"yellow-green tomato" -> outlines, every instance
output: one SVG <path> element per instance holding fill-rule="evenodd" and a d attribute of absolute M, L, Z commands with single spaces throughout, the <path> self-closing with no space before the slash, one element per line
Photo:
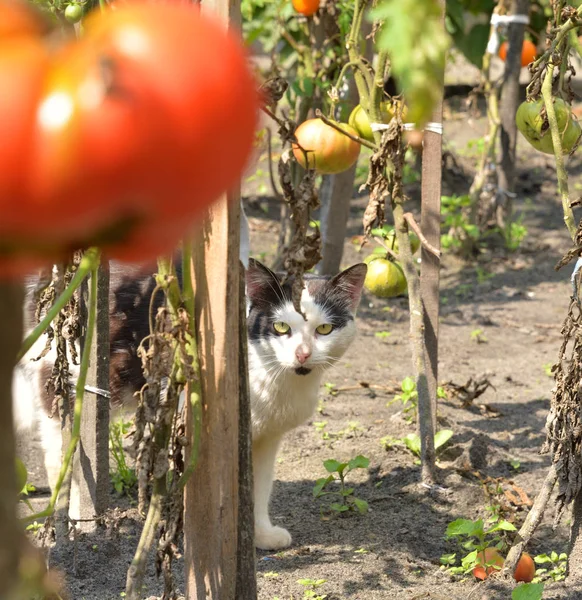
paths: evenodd
<path fill-rule="evenodd" d="M 549 154 L 554 154 L 552 138 L 545 113 L 543 99 L 532 102 L 523 102 L 518 108 L 516 115 L 516 123 L 519 130 L 531 145 L 537 150 Z M 554 107 L 561 139 L 563 153 L 569 153 L 574 147 L 582 131 L 580 124 L 572 113 L 570 105 L 560 98 L 554 98 Z"/>
<path fill-rule="evenodd" d="M 385 298 L 395 297 L 404 293 L 407 288 L 407 283 L 402 269 L 399 264 L 385 258 L 380 257 L 370 261 L 368 264 L 368 269 L 364 285 L 371 293 L 378 297 Z"/>
<path fill-rule="evenodd" d="M 374 138 L 373 133 L 368 116 L 366 112 L 361 105 L 358 104 L 352 111 L 349 118 L 348 123 L 351 126 L 357 131 L 359 136 L 368 141 L 374 142 Z M 382 123 L 388 124 L 394 115 L 394 111 L 390 102 L 382 102 L 380 105 Z M 403 108 L 403 118 L 405 118 L 407 111 L 406 105 Z M 401 101 L 395 101 L 396 105 Z"/>
<path fill-rule="evenodd" d="M 326 123 L 320 118 L 305 121 L 296 129 L 295 136 L 301 148 L 297 144 L 293 144 L 293 153 L 297 161 L 305 168 L 313 169 L 322 174 L 335 174 L 346 170 L 356 162 L 360 152 L 360 144 Z M 346 123 L 338 123 L 339 127 L 352 135 L 357 135 L 356 131 Z"/>

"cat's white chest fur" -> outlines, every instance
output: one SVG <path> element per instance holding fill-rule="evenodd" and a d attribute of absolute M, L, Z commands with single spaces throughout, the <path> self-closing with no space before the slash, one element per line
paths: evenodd
<path fill-rule="evenodd" d="M 251 392 L 252 427 L 253 439 L 259 439 L 265 436 L 280 436 L 305 422 L 313 413 L 316 407 L 321 378 L 321 372 L 312 372 L 306 375 L 298 375 L 293 371 L 281 373 L 276 377 L 266 375 L 263 364 L 255 349 L 251 346 L 249 350 L 249 376 Z"/>

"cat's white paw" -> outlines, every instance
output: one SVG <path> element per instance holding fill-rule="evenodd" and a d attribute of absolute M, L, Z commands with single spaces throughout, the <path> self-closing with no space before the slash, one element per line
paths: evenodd
<path fill-rule="evenodd" d="M 291 545 L 292 538 L 290 534 L 286 529 L 276 526 L 257 526 L 255 529 L 255 546 L 260 549 L 267 550 L 274 550 L 286 548 Z"/>

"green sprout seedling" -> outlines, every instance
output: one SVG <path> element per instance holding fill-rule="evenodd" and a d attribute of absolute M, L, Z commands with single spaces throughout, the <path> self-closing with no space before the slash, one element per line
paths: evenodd
<path fill-rule="evenodd" d="M 109 445 L 110 451 L 115 463 L 116 469 L 110 475 L 114 487 L 117 493 L 121 495 L 125 494 L 130 495 L 130 493 L 137 483 L 137 478 L 134 469 L 130 468 L 127 463 L 123 446 L 123 440 L 129 431 L 132 422 L 120 420 L 111 423 L 109 434 Z"/>
<path fill-rule="evenodd" d="M 313 497 L 320 498 L 327 496 L 338 499 L 329 505 L 328 510 L 333 514 L 340 514 L 349 511 L 354 511 L 363 514 L 368 513 L 368 503 L 365 501 L 354 496 L 354 488 L 346 485 L 345 480 L 348 474 L 355 469 L 367 469 L 369 465 L 369 459 L 361 455 L 359 455 L 348 462 L 340 462 L 334 459 L 326 460 L 323 464 L 329 475 L 326 477 L 318 479 L 313 489 Z M 330 490 L 330 484 L 335 483 L 339 483 L 339 491 Z"/>
<path fill-rule="evenodd" d="M 324 600 L 327 598 L 327 594 L 320 595 L 316 590 L 328 581 L 325 579 L 320 579 L 316 580 L 312 579 L 301 579 L 296 582 L 305 587 L 303 598 L 307 599 L 316 600 Z"/>
<path fill-rule="evenodd" d="M 479 555 L 487 548 L 504 549 L 507 545 L 504 536 L 505 532 L 516 531 L 515 526 L 497 516 L 493 516 L 486 521 L 479 519 L 475 521 L 464 519 L 458 519 L 448 524 L 445 537 L 456 540 L 461 550 L 461 558 L 460 565 L 457 564 L 457 553 L 443 555 L 440 559 L 441 568 L 454 575 L 465 575 L 471 572 L 479 562 Z M 487 563 L 483 566 L 499 568 L 498 565 Z"/>
<path fill-rule="evenodd" d="M 562 553 L 558 554 L 553 550 L 549 555 L 544 553 L 534 557 L 534 563 L 546 566 L 536 569 L 536 576 L 533 581 L 535 583 L 545 580 L 560 581 L 564 580 L 566 576 L 567 560 L 567 553 Z"/>
<path fill-rule="evenodd" d="M 411 423 L 415 420 L 417 412 L 418 394 L 415 381 L 410 377 L 405 377 L 401 383 L 401 387 L 402 393 L 395 395 L 393 399 L 387 402 L 386 406 L 389 406 L 395 402 L 401 402 L 403 406 L 403 410 L 404 418 L 407 423 Z"/>
<path fill-rule="evenodd" d="M 488 341 L 484 334 L 484 331 L 481 329 L 476 329 L 470 332 L 470 340 L 480 344 L 481 343 L 487 343 Z"/>

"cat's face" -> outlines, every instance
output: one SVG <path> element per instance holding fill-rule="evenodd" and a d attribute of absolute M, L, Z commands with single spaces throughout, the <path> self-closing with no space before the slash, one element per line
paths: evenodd
<path fill-rule="evenodd" d="M 320 371 L 334 364 L 346 351 L 356 335 L 355 314 L 358 305 L 367 269 L 366 264 L 358 264 L 331 278 L 306 275 L 305 288 L 302 295 L 301 306 L 306 318 L 295 311 L 291 299 L 291 282 L 281 285 L 281 279 L 257 261 L 251 259 L 247 273 L 248 319 L 249 342 L 253 351 L 261 357 L 265 369 L 271 374 L 292 370 L 298 375 L 307 375 L 314 371 Z"/>

